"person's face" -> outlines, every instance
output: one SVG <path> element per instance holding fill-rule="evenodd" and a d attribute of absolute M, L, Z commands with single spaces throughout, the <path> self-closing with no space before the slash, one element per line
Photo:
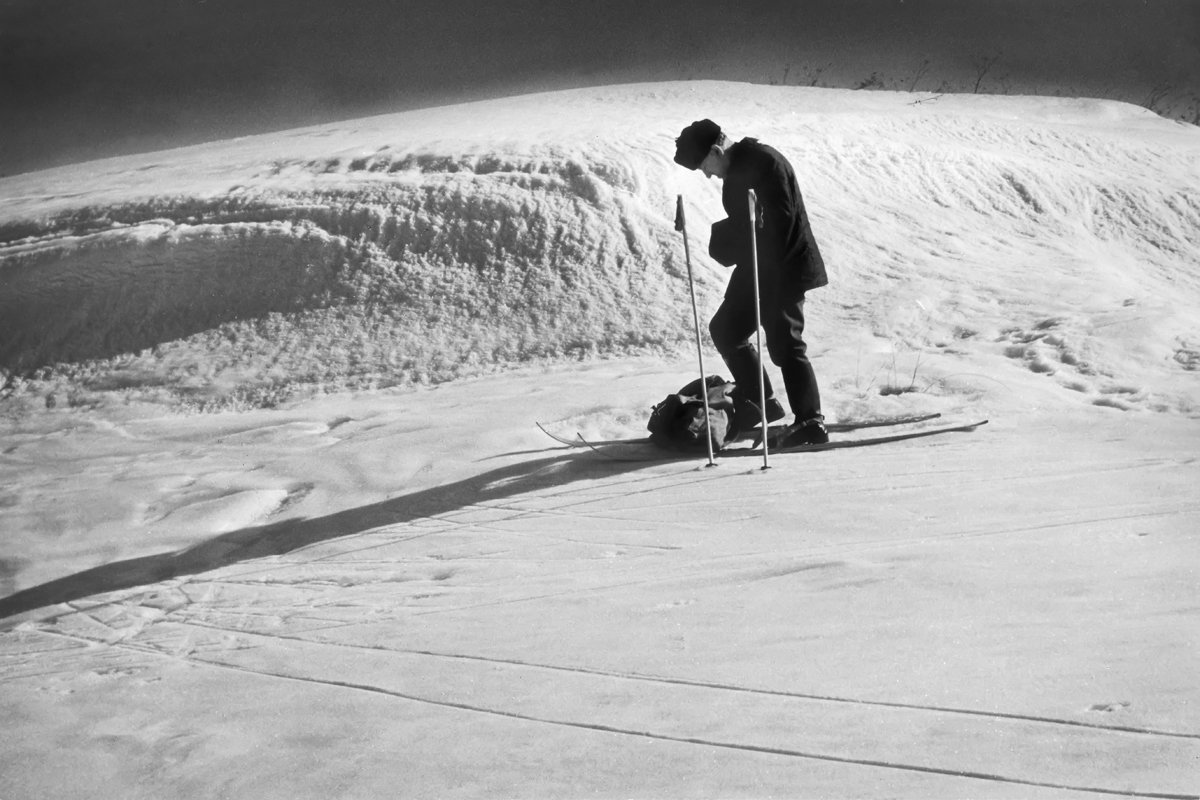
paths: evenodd
<path fill-rule="evenodd" d="M 698 168 L 709 178 L 715 177 L 719 179 L 725 179 L 727 171 L 727 164 L 723 152 L 716 147 L 712 147 Z"/>

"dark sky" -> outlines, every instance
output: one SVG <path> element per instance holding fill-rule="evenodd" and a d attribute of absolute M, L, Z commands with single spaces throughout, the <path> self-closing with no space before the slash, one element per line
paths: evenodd
<path fill-rule="evenodd" d="M 0 0 L 0 175 L 68 162 L 405 109 L 539 90 L 632 81 L 707 78 L 854 88 L 876 76 L 883 88 L 971 91 L 987 58 L 981 91 L 1106 96 L 1145 104 L 1160 92 L 1177 115 L 1200 105 L 1200 1 L 1180 0 L 699 0 L 471 0 Z"/>

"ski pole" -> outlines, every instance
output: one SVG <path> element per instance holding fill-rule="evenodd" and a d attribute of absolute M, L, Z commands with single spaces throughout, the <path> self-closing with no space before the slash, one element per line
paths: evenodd
<path fill-rule="evenodd" d="M 707 467 L 715 466 L 712 430 L 708 400 L 708 390 L 702 350 L 702 343 L 700 327 L 686 226 L 682 193 L 677 198 L 675 228 L 683 234 L 684 250 L 692 308 L 700 373 L 700 383 L 704 404 L 708 458 Z"/>
<path fill-rule="evenodd" d="M 753 276 L 755 318 L 756 322 L 756 341 L 759 357 L 759 392 L 762 432 L 763 463 L 762 470 L 769 470 L 768 452 L 769 432 L 765 388 L 765 374 L 762 367 L 762 328 L 756 232 L 757 219 L 756 206 L 756 192 L 751 188 L 748 192 L 748 200 Z"/>

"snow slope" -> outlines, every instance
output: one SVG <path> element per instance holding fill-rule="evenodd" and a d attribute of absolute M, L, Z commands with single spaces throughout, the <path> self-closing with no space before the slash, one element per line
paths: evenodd
<path fill-rule="evenodd" d="M 565 92 L 406 113 L 1 180 L 0 365 L 20 378 L 23 392 L 91 404 L 95 391 L 154 393 L 195 405 L 270 404 L 299 387 L 339 388 L 435 382 L 531 361 L 672 347 L 690 341 L 682 250 L 672 226 L 675 193 L 689 201 L 703 301 L 711 309 L 722 291 L 725 274 L 703 255 L 707 227 L 719 214 L 716 185 L 672 165 L 671 137 L 690 119 L 709 114 L 734 131 L 773 142 L 796 161 L 838 289 L 813 296 L 829 344 L 865 337 L 862 347 L 987 349 L 1056 379 L 1089 401 L 1191 412 L 1194 400 L 1178 377 L 1196 368 L 1200 334 L 1189 314 L 1200 298 L 1193 264 L 1200 228 L 1196 129 L 1115 102 L 871 93 L 691 82 Z"/>
<path fill-rule="evenodd" d="M 708 83 L 615 86 L 434 109 L 70 167 L 0 180 L 0 362 L 6 371 L 0 455 L 0 797 L 975 797 L 1198 796 L 1198 545 L 1200 132 L 1127 105 L 1092 100 L 873 93 Z M 992 420 L 978 432 L 878 447 L 753 461 L 626 462 L 556 444 L 532 425 L 598 438 L 637 435 L 650 406 L 696 370 L 674 196 L 684 194 L 704 315 L 716 308 L 727 273 L 703 255 L 706 226 L 720 216 L 719 186 L 670 163 L 673 135 L 702 115 L 780 147 L 795 163 L 834 282 L 810 297 L 810 342 L 830 419 L 920 412 Z"/>

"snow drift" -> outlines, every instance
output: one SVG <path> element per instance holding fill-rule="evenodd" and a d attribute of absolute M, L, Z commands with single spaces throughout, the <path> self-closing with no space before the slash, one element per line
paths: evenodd
<path fill-rule="evenodd" d="M 666 240 L 668 232 L 608 167 L 553 150 L 540 158 L 433 157 L 271 164 L 270 173 L 285 173 L 304 190 L 266 189 L 213 197 L 154 197 L 131 207 L 87 207 L 50 218 L 4 249 L 3 365 L 22 374 L 48 365 L 89 363 L 88 386 L 137 385 L 140 374 L 166 375 L 180 389 L 190 384 L 182 375 L 201 373 L 203 381 L 228 379 L 235 389 L 269 383 L 354 384 L 440 381 L 496 365 L 670 343 L 679 338 L 679 265 Z"/>
<path fill-rule="evenodd" d="M 438 382 L 532 361 L 676 347 L 691 341 L 682 246 L 672 224 L 674 193 L 686 194 L 702 300 L 710 311 L 723 288 L 724 271 L 704 256 L 708 225 L 721 213 L 717 186 L 672 164 L 672 137 L 691 119 L 711 115 L 735 135 L 754 135 L 782 149 L 796 165 L 835 285 L 813 296 L 824 333 L 814 348 L 847 342 L 854 351 L 928 352 L 985 347 L 1096 402 L 1190 411 L 1194 402 L 1178 380 L 1200 364 L 1200 335 L 1190 312 L 1200 301 L 1194 258 L 1200 245 L 1200 137 L 1195 129 L 1116 102 L 871 93 L 713 83 L 679 83 L 579 90 L 392 115 L 17 176 L 0 182 L 0 362 L 15 396 L 63 395 L 83 403 L 111 390 L 202 404 L 268 404 L 300 387 L 336 388 Z"/>

